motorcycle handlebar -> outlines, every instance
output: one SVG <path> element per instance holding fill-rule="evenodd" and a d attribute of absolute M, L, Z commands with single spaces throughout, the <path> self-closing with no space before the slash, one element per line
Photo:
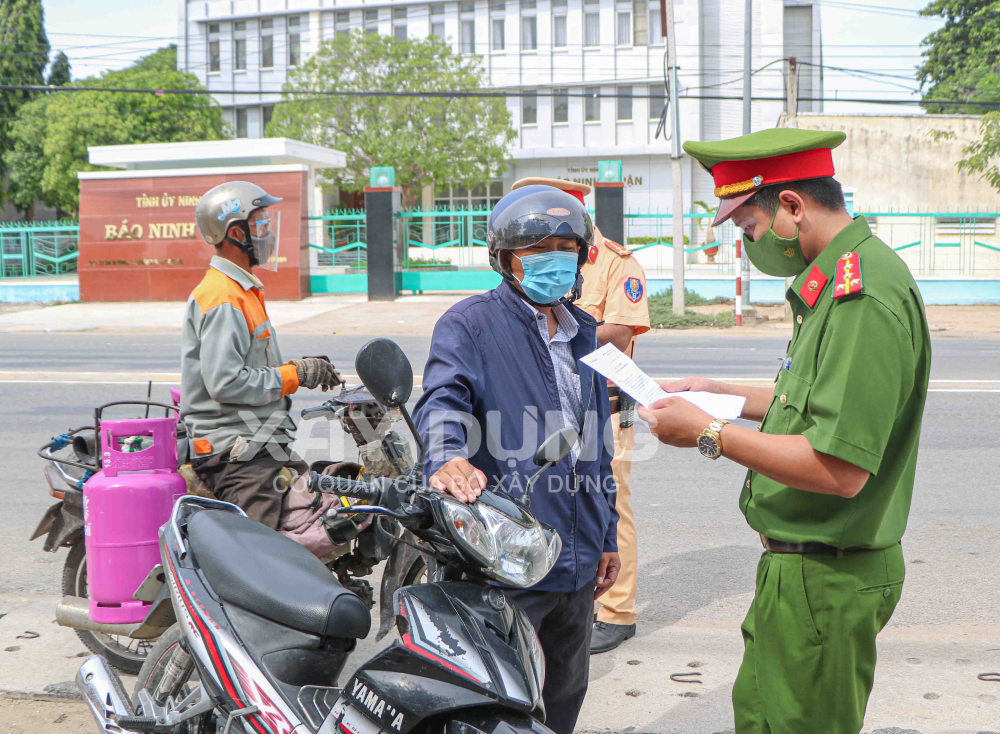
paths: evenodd
<path fill-rule="evenodd" d="M 332 407 L 326 404 L 310 408 L 306 408 L 301 411 L 301 420 L 310 420 L 318 416 L 323 413 L 333 411 Z"/>
<path fill-rule="evenodd" d="M 311 471 L 309 481 L 309 490 L 315 492 L 332 493 L 352 497 L 372 503 L 377 503 L 381 496 L 381 490 L 374 484 L 342 477 L 327 476 Z"/>

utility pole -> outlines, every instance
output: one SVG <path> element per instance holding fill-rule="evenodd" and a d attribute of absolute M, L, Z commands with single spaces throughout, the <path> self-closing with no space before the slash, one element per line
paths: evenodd
<path fill-rule="evenodd" d="M 786 128 L 797 128 L 798 83 L 797 68 L 797 61 L 795 56 L 790 56 L 789 61 L 786 107 Z M 786 299 L 783 312 L 783 318 L 786 323 L 791 323 L 792 317 L 791 305 Z M 786 292 L 796 278 L 790 277 L 785 279 Z"/>
<path fill-rule="evenodd" d="M 751 133 L 752 76 L 753 0 L 745 0 L 744 39 L 743 122 L 743 135 Z M 742 292 L 743 313 L 750 316 L 750 322 L 754 322 L 750 296 L 750 260 L 744 247 L 741 258 Z"/>
<path fill-rule="evenodd" d="M 673 313 L 680 316 L 685 313 L 685 295 L 684 272 L 685 263 L 683 213 L 683 176 L 681 162 L 681 153 L 678 77 L 677 73 L 678 61 L 675 32 L 673 0 L 660 0 L 662 35 L 667 39 L 668 61 L 671 76 L 670 83 L 670 100 L 673 111 L 672 119 L 673 123 L 671 163 L 673 200 L 672 205 L 673 258 L 672 279 L 673 297 L 672 301 Z"/>

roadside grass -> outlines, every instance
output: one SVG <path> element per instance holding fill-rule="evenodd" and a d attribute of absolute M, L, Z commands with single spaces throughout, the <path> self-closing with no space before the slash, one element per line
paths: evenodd
<path fill-rule="evenodd" d="M 673 314 L 673 288 L 667 289 L 649 298 L 649 314 L 652 328 L 663 329 L 679 329 L 703 327 L 727 328 L 735 325 L 735 314 L 729 311 L 713 314 L 703 314 L 688 310 L 681 316 Z M 720 297 L 713 299 L 707 299 L 685 288 L 685 306 L 697 306 L 732 303 L 731 299 Z"/>

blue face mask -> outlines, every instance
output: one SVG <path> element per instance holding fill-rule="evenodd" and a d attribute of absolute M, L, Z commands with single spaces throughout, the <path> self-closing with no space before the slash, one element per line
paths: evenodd
<path fill-rule="evenodd" d="M 568 293 L 575 284 L 578 266 L 578 253 L 553 251 L 519 257 L 524 271 L 524 278 L 519 282 L 524 292 L 532 301 L 542 304 L 553 303 Z"/>

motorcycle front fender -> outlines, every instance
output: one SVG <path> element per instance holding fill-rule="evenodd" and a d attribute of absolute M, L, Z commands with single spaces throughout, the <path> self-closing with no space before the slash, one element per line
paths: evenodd
<path fill-rule="evenodd" d="M 385 565 L 380 590 L 380 625 L 375 640 L 382 640 L 395 625 L 396 608 L 393 602 L 395 591 L 406 584 L 411 575 L 411 571 L 420 564 L 431 563 L 415 546 L 417 539 L 408 531 L 404 531 L 402 542 L 396 542 Z"/>
<path fill-rule="evenodd" d="M 527 714 L 498 707 L 481 707 L 454 712 L 441 726 L 440 734 L 552 734 L 552 730 L 547 727 L 537 719 Z"/>
<path fill-rule="evenodd" d="M 82 507 L 62 501 L 58 501 L 48 509 L 32 534 L 30 540 L 34 540 L 47 534 L 46 540 L 43 547 L 46 552 L 53 552 L 64 545 L 71 544 L 82 534 L 84 525 Z"/>

